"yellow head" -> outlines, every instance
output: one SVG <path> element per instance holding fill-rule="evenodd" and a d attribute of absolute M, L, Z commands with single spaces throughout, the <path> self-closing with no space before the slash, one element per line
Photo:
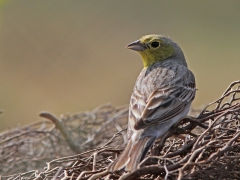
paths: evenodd
<path fill-rule="evenodd" d="M 153 64 L 160 61 L 167 59 L 171 57 L 175 57 L 179 56 L 185 63 L 185 60 L 182 52 L 179 46 L 172 40 L 168 37 L 157 35 L 151 34 L 153 35 L 146 35 L 142 37 L 138 40 L 128 45 L 127 46 L 128 49 L 131 49 L 136 51 L 140 53 L 141 54 L 144 67 L 148 67 Z"/>

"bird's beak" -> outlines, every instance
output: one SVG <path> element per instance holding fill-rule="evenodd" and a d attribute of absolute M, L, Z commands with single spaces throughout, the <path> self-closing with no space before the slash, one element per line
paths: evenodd
<path fill-rule="evenodd" d="M 137 51 L 142 51 L 147 48 L 139 41 L 141 40 L 136 40 L 138 41 L 135 41 L 126 46 L 126 48 Z"/>

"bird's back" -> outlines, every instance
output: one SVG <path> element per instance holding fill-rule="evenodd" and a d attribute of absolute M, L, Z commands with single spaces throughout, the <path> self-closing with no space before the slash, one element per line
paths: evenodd
<path fill-rule="evenodd" d="M 149 67 L 143 69 L 138 77 L 130 100 L 129 115 L 129 122 L 128 129 L 130 139 L 132 132 L 130 132 L 140 128 L 135 128 L 143 121 L 153 123 L 157 122 L 157 123 L 161 122 L 161 116 L 164 117 L 164 114 L 168 114 L 168 107 L 181 106 L 184 108 L 184 104 L 189 104 L 194 99 L 195 95 L 195 79 L 193 73 L 189 70 L 185 64 L 178 63 L 174 60 L 167 60 L 156 63 Z M 144 128 L 149 125 L 147 123 L 143 125 L 140 129 Z M 188 94 L 185 98 L 181 93 Z M 163 122 L 169 119 L 162 119 L 162 123 Z M 185 116 L 186 112 L 181 115 Z M 191 98 L 188 97 L 191 96 Z"/>

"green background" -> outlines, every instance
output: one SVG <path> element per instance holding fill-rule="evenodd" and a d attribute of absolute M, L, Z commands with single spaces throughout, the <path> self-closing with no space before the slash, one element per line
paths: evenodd
<path fill-rule="evenodd" d="M 188 0 L 179 1 L 173 0 L 163 1 L 148 1 L 144 0 L 128 1 L 119 1 L 107 0 L 103 1 L 71 0 L 10 0 L 1 5 L 0 12 L 0 107 L 4 113 L 0 115 L 0 131 L 41 119 L 37 115 L 43 110 L 52 112 L 58 116 L 63 113 L 72 113 L 80 111 L 90 110 L 99 105 L 109 102 L 116 106 L 128 103 L 135 81 L 142 68 L 142 63 L 139 55 L 132 51 L 125 49 L 126 45 L 146 34 L 159 34 L 168 35 L 178 43 L 185 53 L 189 67 L 194 73 L 196 77 L 198 91 L 192 107 L 201 108 L 208 103 L 219 98 L 230 83 L 240 78 L 240 1 L 236 0 L 200 0 L 196 1 Z"/>

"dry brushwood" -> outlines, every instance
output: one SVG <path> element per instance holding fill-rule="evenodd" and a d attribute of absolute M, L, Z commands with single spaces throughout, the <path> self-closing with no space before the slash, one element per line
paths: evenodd
<path fill-rule="evenodd" d="M 16 174 L 34 170 L 43 171 L 46 164 L 46 162 L 51 162 L 51 160 L 62 157 L 75 155 L 90 149 L 101 146 L 109 140 L 115 132 L 122 131 L 121 127 L 126 128 L 128 111 L 126 106 L 116 108 L 108 104 L 106 104 L 95 109 L 89 112 L 82 112 L 71 115 L 62 115 L 60 119 L 51 114 L 43 111 L 40 115 L 48 120 L 33 123 L 23 127 L 3 132 L 0 135 L 0 174 L 5 175 Z M 127 140 L 123 136 L 118 138 L 119 142 L 125 145 Z"/>
<path fill-rule="evenodd" d="M 155 144 L 149 152 L 145 159 L 139 164 L 138 169 L 132 172 L 128 173 L 121 171 L 113 173 L 107 171 L 107 167 L 116 157 L 123 150 L 117 146 L 123 144 L 125 137 L 124 131 L 119 120 L 115 127 L 120 130 L 111 139 L 110 136 L 112 127 L 109 123 L 103 126 L 110 126 L 111 128 L 107 131 L 102 133 L 110 140 L 98 144 L 94 149 L 85 151 L 77 155 L 74 155 L 49 161 L 46 168 L 40 172 L 34 170 L 24 173 L 6 176 L 2 176 L 3 179 L 18 179 L 22 178 L 39 180 L 44 179 L 88 179 L 92 180 L 97 179 L 114 179 L 128 180 L 143 179 L 147 180 L 154 179 L 175 180 L 220 179 L 240 179 L 240 80 L 232 83 L 218 100 L 210 104 L 196 117 L 187 117 L 183 119 L 175 126 L 160 140 L 156 140 Z M 73 135 L 62 132 L 63 136 L 67 139 L 73 140 Z M 107 139 L 99 134 L 95 138 L 99 135 L 103 141 Z M 56 148 L 58 144 L 53 145 Z M 17 142 L 21 142 L 19 138 Z"/>

